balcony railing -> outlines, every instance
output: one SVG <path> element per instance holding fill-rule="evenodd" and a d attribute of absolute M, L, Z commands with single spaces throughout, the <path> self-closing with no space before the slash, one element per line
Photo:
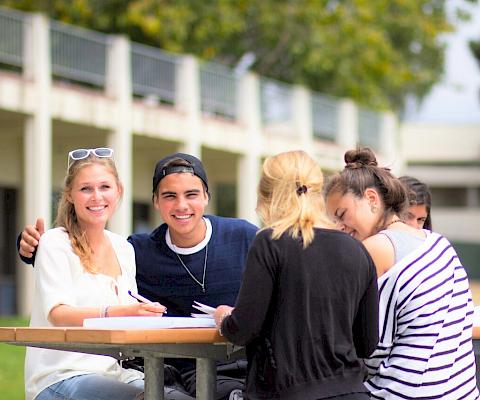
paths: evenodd
<path fill-rule="evenodd" d="M 106 75 L 106 57 L 108 42 L 108 37 L 107 35 L 61 23 L 52 20 L 50 23 L 50 37 L 52 68 L 52 72 L 54 76 L 78 82 L 101 87 L 105 87 Z"/>
<path fill-rule="evenodd" d="M 367 109 L 363 108 L 359 108 L 358 113 L 358 129 L 359 141 L 361 145 L 370 147 L 375 150 L 378 150 L 380 147 L 381 129 L 381 124 L 380 113 Z"/>
<path fill-rule="evenodd" d="M 131 47 L 132 83 L 133 94 L 148 97 L 155 97 L 157 101 L 175 104 L 175 96 L 176 70 L 178 62 L 178 56 L 174 55 L 153 47 L 136 43 L 132 43 Z"/>
<path fill-rule="evenodd" d="M 104 90 L 106 85 L 108 52 L 112 36 L 50 20 L 50 34 L 51 68 L 54 79 L 62 79 Z M 180 57 L 156 48 L 136 43 L 131 43 L 131 65 L 132 95 L 153 98 L 157 101 L 174 105 L 177 97 L 177 77 Z M 206 62 L 199 65 L 200 100 L 202 114 L 236 120 L 238 108 L 238 90 L 239 80 L 233 71 L 217 63 Z M 271 132 L 292 131 L 294 118 L 293 85 L 287 84 L 274 80 L 260 77 L 260 109 L 261 121 L 264 126 L 274 128 Z M 30 14 L 0 7 L 0 64 L 7 68 L 22 69 L 26 61 L 24 56 L 25 27 L 30 21 Z M 319 93 L 312 93 L 310 108 L 312 123 L 313 136 L 321 140 L 335 141 L 338 134 L 339 108 L 339 100 Z M 358 108 L 358 120 L 357 133 L 360 144 L 379 150 L 382 133 L 381 114 L 365 108 Z"/>
<path fill-rule="evenodd" d="M 231 70 L 217 63 L 202 63 L 200 66 L 200 91 L 201 109 L 204 114 L 218 116 L 229 119 L 236 119 L 237 111 L 237 85 L 238 79 Z"/>
<path fill-rule="evenodd" d="M 27 21 L 26 14 L 0 8 L 0 63 L 17 67 L 22 67 L 23 61 L 23 41 L 24 23 Z"/>
<path fill-rule="evenodd" d="M 314 136 L 320 139 L 331 141 L 335 141 L 338 128 L 338 100 L 329 96 L 318 94 L 312 94 L 311 99 L 312 124 Z"/>
<path fill-rule="evenodd" d="M 264 124 L 283 124 L 287 125 L 292 123 L 293 94 L 291 85 L 270 79 L 262 78 L 260 86 L 261 106 L 261 110 L 262 120 Z"/>

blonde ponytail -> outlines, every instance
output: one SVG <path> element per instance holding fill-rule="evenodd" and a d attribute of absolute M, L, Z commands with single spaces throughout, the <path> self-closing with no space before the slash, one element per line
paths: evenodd
<path fill-rule="evenodd" d="M 272 228 L 272 238 L 277 239 L 286 232 L 293 238 L 302 238 L 304 248 L 310 244 L 314 237 L 314 226 L 333 227 L 325 214 L 325 206 L 322 193 L 323 185 L 323 174 L 318 164 L 303 151 L 290 151 L 267 158 L 263 165 L 262 176 L 258 188 L 257 212 L 267 228 Z"/>

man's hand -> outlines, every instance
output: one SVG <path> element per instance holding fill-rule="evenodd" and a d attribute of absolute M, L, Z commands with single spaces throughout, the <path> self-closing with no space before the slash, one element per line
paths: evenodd
<path fill-rule="evenodd" d="M 19 252 L 20 255 L 27 258 L 31 258 L 33 255 L 33 253 L 38 245 L 41 236 L 45 231 L 44 219 L 39 217 L 36 221 L 35 225 L 27 225 L 22 232 L 21 236 Z"/>

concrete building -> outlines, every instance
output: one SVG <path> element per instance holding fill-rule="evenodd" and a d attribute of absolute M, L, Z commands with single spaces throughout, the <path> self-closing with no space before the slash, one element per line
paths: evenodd
<path fill-rule="evenodd" d="M 337 99 L 313 92 L 304 87 L 287 85 L 249 73 L 238 75 L 220 65 L 201 62 L 193 56 L 170 54 L 158 49 L 134 43 L 121 36 L 110 36 L 51 21 L 42 15 L 22 13 L 0 8 L 0 314 L 28 314 L 33 291 L 32 269 L 22 264 L 16 255 L 15 241 L 20 228 L 41 216 L 51 223 L 57 194 L 61 187 L 67 164 L 67 151 L 77 148 L 113 146 L 118 169 L 126 189 L 123 201 L 109 228 L 125 236 L 133 232 L 149 230 L 161 221 L 151 206 L 151 180 L 155 162 L 168 153 L 181 150 L 197 155 L 205 162 L 213 195 L 209 212 L 241 217 L 257 223 L 255 212 L 256 190 L 262 158 L 285 150 L 304 149 L 317 158 L 326 171 L 342 168 L 344 151 L 359 144 L 372 146 L 382 160 L 399 172 L 402 161 L 398 152 L 396 117 L 390 113 L 377 113 L 359 107 L 349 99 Z"/>
<path fill-rule="evenodd" d="M 480 39 L 480 5 L 472 4 L 469 9 L 473 18 L 467 23 L 463 22 L 459 24 L 455 32 L 444 37 L 446 48 L 445 73 L 443 80 L 436 85 L 421 105 L 412 104 L 408 109 L 400 125 L 401 146 L 405 165 L 404 173 L 414 176 L 428 184 L 432 192 L 432 217 L 434 229 L 448 237 L 458 251 L 462 260 L 467 268 L 474 292 L 475 303 L 480 305 L 480 284 L 474 281 L 480 279 L 480 67 L 468 48 L 468 39 Z M 448 9 L 453 19 L 453 9 L 458 2 L 448 2 Z"/>

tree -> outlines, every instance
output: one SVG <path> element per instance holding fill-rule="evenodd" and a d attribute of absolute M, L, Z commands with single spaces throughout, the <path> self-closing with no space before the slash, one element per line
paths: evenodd
<path fill-rule="evenodd" d="M 256 56 L 252 69 L 262 75 L 291 83 L 303 84 L 314 90 L 336 96 L 349 97 L 360 103 L 377 108 L 401 109 L 407 94 L 422 98 L 441 77 L 443 70 L 444 48 L 438 37 L 454 28 L 447 19 L 444 0 L 179 0 L 0 0 L 0 4 L 31 11 L 45 11 L 53 18 L 109 33 L 125 33 L 134 41 L 154 45 L 169 51 L 195 54 L 202 59 L 214 61 L 233 67 L 245 53 L 251 52 Z M 467 3 L 477 0 L 462 0 Z"/>
<path fill-rule="evenodd" d="M 471 41 L 469 42 L 469 46 L 471 50 L 472 53 L 476 59 L 478 63 L 478 64 L 480 68 L 480 40 L 476 41 Z"/>

